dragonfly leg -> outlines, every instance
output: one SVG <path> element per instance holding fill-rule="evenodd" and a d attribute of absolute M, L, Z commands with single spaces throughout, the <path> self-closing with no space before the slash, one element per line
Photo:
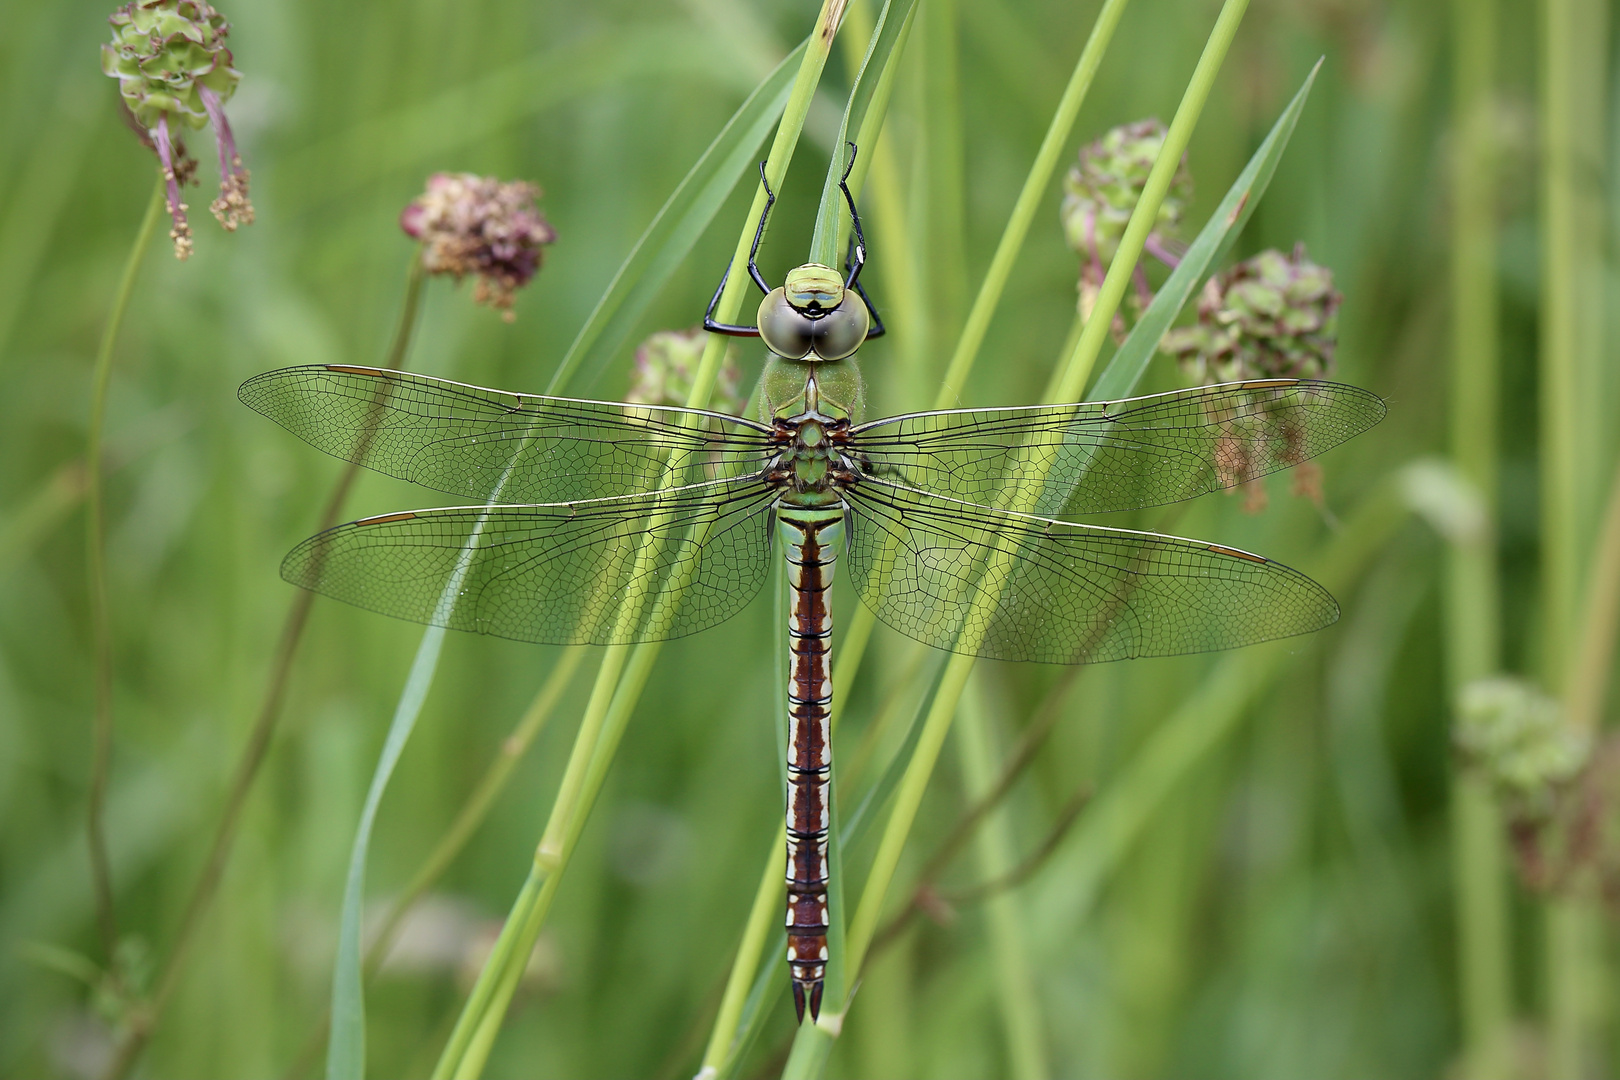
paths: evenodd
<path fill-rule="evenodd" d="M 760 179 L 767 196 L 767 201 L 759 219 L 750 250 L 747 269 L 751 278 L 764 294 L 769 295 L 772 290 L 757 267 L 756 261 L 768 218 L 776 198 L 766 176 L 766 161 L 761 161 L 759 165 Z M 706 310 L 703 322 L 703 329 L 724 335 L 757 337 L 760 333 L 757 326 L 719 323 L 712 317 L 728 279 L 731 266 L 729 262 Z"/>
<path fill-rule="evenodd" d="M 867 335 L 869 339 L 883 336 L 887 331 L 879 313 L 859 282 L 859 276 L 866 260 L 866 250 L 861 223 L 853 196 L 847 184 L 847 179 L 853 168 L 857 152 L 857 146 L 851 141 L 849 159 L 839 185 L 844 195 L 851 214 L 852 236 L 845 262 L 846 280 L 845 288 L 854 290 L 865 304 L 872 318 L 872 326 Z"/>

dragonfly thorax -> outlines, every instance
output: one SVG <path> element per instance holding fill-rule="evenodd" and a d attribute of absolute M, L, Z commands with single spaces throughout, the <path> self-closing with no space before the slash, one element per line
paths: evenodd
<path fill-rule="evenodd" d="M 771 291 L 760 304 L 757 324 L 763 342 L 776 354 L 790 360 L 837 361 L 853 355 L 865 340 L 870 326 L 870 317 L 863 300 L 846 286 L 836 270 L 819 264 L 805 264 L 789 272 L 783 285 Z"/>
<path fill-rule="evenodd" d="M 827 416 L 811 409 L 789 418 L 778 418 L 775 425 L 776 438 L 783 445 L 766 470 L 766 480 L 773 485 L 800 496 L 828 496 L 831 502 L 839 490 L 858 482 L 860 475 L 856 465 L 846 452 L 850 422 L 846 419 Z"/>

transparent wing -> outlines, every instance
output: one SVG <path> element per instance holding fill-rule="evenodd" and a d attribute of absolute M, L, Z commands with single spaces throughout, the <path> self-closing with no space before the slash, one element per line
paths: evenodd
<path fill-rule="evenodd" d="M 970 502 L 1023 509 L 1042 516 L 1069 517 L 1165 504 L 1224 488 L 1304 461 L 1376 425 L 1386 412 L 1378 396 L 1349 385 L 1284 379 L 1222 384 L 1126 400 L 1051 406 L 943 411 L 905 415 L 861 425 L 851 432 L 853 451 L 876 478 Z"/>
<path fill-rule="evenodd" d="M 1079 663 L 1217 650 L 1313 631 L 1337 621 L 1338 604 L 1319 584 L 1284 565 L 1222 546 L 1156 534 L 1087 526 L 1003 512 L 869 481 L 846 492 L 853 511 L 847 525 L 848 560 L 856 589 L 877 617 L 900 632 L 938 648 L 1003 660 Z"/>
<path fill-rule="evenodd" d="M 707 479 L 718 479 L 758 471 L 764 462 L 770 429 L 741 419 L 704 411 L 515 394 L 387 369 L 311 365 L 268 372 L 245 382 L 238 393 L 242 401 L 326 453 L 432 489 L 483 502 L 548 503 L 620 496 Z"/>
<path fill-rule="evenodd" d="M 772 492 L 751 481 L 728 481 L 624 498 L 562 504 L 449 508 L 383 515 L 336 527 L 302 542 L 283 561 L 282 574 L 287 581 L 361 607 L 406 620 L 522 640 L 554 644 L 618 644 L 680 637 L 716 625 L 742 609 L 758 591 L 768 572 Z"/>

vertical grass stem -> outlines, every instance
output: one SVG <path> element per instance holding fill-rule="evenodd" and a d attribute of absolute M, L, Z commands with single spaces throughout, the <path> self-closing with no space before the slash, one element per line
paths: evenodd
<path fill-rule="evenodd" d="M 113 732 L 113 685 L 111 629 L 106 572 L 103 473 L 103 449 L 106 402 L 115 347 L 139 272 L 164 205 L 165 183 L 160 174 L 127 258 L 94 363 L 86 446 L 86 573 L 91 623 L 95 705 L 87 817 L 88 841 L 98 926 L 107 962 L 111 965 L 118 942 L 118 929 L 105 826 L 105 814 Z"/>
<path fill-rule="evenodd" d="M 1453 70 L 1452 266 L 1451 456 L 1478 503 L 1480 528 L 1451 538 L 1446 567 L 1445 607 L 1448 679 L 1453 700 L 1466 684 L 1497 671 L 1500 663 L 1500 606 L 1495 527 L 1498 479 L 1497 446 L 1499 423 L 1496 258 L 1496 194 L 1493 140 L 1493 77 L 1496 45 L 1494 0 L 1453 0 L 1452 22 L 1456 57 Z M 1499 812 L 1483 778 L 1463 768 L 1454 772 L 1451 805 L 1459 989 L 1463 1040 L 1462 1055 L 1469 1077 L 1487 1080 L 1505 1076 L 1511 1064 L 1508 1044 L 1511 1003 L 1504 835 Z"/>

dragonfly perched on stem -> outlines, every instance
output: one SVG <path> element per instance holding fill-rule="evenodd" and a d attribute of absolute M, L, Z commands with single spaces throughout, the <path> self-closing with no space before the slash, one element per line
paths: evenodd
<path fill-rule="evenodd" d="M 1338 619 L 1337 602 L 1309 577 L 1264 557 L 1206 541 L 1073 522 L 1070 518 L 1182 501 L 1302 462 L 1377 424 L 1386 411 L 1379 397 L 1350 385 L 1282 379 L 1229 383 L 1117 401 L 914 413 L 862 422 L 863 389 L 854 353 L 883 326 L 858 281 L 867 255 L 854 200 L 844 185 L 854 235 L 845 270 L 806 263 L 772 289 L 754 263 L 774 198 L 769 187 L 747 268 L 764 295 L 754 326 L 716 324 L 711 301 L 706 329 L 761 338 L 772 354 L 762 378 L 760 421 L 703 410 L 541 396 L 486 389 L 394 370 L 335 365 L 291 368 L 255 376 L 241 387 L 241 400 L 331 455 L 480 504 L 379 515 L 329 529 L 296 546 L 281 566 L 287 581 L 392 617 L 545 644 L 629 644 L 691 635 L 733 617 L 760 592 L 775 557 L 785 558 L 791 590 L 787 818 L 787 952 L 798 1014 L 819 1015 L 825 975 L 831 768 L 830 587 L 841 555 L 860 598 L 890 627 L 937 648 L 997 659 L 1071 664 L 1225 649 L 1317 630 Z"/>

